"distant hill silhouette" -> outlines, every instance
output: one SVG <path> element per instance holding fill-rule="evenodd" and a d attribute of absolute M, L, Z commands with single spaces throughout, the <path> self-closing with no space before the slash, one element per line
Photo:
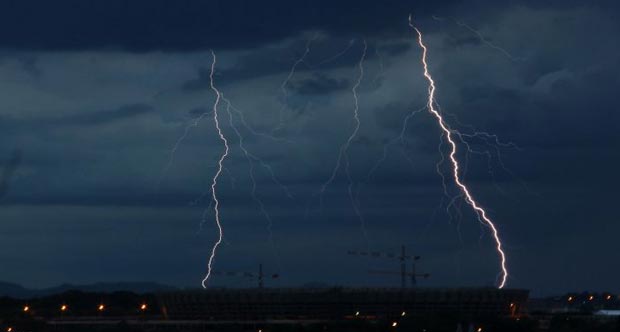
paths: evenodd
<path fill-rule="evenodd" d="M 15 298 L 28 298 L 39 297 L 62 293 L 72 290 L 77 290 L 85 292 L 105 293 L 121 291 L 128 291 L 138 293 L 151 293 L 155 292 L 176 290 L 178 288 L 152 282 L 129 282 L 107 283 L 97 283 L 85 285 L 81 285 L 63 284 L 55 287 L 39 289 L 28 289 L 18 284 L 5 282 L 0 282 L 0 296 L 5 296 Z"/>

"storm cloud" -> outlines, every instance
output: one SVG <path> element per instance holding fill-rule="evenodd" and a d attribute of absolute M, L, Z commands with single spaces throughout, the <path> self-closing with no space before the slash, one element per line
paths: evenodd
<path fill-rule="evenodd" d="M 342 285 L 389 286 L 396 280 L 367 276 L 368 267 L 392 269 L 390 263 L 347 259 L 346 250 L 370 247 L 377 250 L 394 250 L 404 243 L 423 257 L 420 268 L 433 274 L 426 286 L 493 285 L 498 266 L 490 236 L 461 201 L 448 205 L 457 191 L 446 176 L 447 198 L 438 170 L 449 176 L 448 163 L 439 163 L 447 148 L 434 119 L 425 111 L 416 112 L 404 127 L 404 118 L 425 106 L 428 88 L 419 62 L 421 53 L 406 22 L 411 11 L 429 46 L 429 63 L 438 87 L 437 101 L 452 128 L 465 134 L 459 145 L 465 180 L 496 222 L 506 244 L 511 273 L 508 286 L 531 288 L 540 294 L 579 289 L 616 291 L 620 267 L 610 264 L 618 248 L 613 235 L 619 233 L 615 208 L 620 127 L 616 97 L 620 84 L 620 48 L 617 4 L 605 1 L 584 5 L 577 1 L 550 2 L 441 1 L 428 4 L 404 2 L 242 1 L 187 1 L 182 5 L 164 1 L 111 1 L 100 2 L 64 1 L 57 2 L 9 1 L 0 4 L 0 155 L 7 159 L 16 148 L 23 152 L 18 167 L 2 166 L 0 186 L 5 193 L 0 206 L 0 262 L 7 268 L 3 278 L 35 287 L 70 282 L 149 280 L 183 286 L 197 286 L 215 233 L 210 210 L 201 218 L 209 203 L 208 189 L 222 146 L 212 123 L 214 95 L 210 88 L 211 48 L 219 55 L 213 79 L 231 105 L 220 101 L 219 113 L 232 149 L 219 185 L 226 242 L 216 262 L 219 270 L 251 269 L 260 262 L 281 275 L 280 285 L 289 286 L 317 280 Z M 352 84 L 357 78 L 363 39 L 369 46 L 359 91 L 360 132 L 349 151 L 350 171 L 369 235 L 365 238 L 348 196 L 348 178 L 341 168 L 320 201 L 319 193 L 336 164 L 340 146 L 354 129 Z M 252 197 L 252 168 L 257 192 L 272 217 L 273 243 L 269 243 L 268 224 Z M 262 161 L 249 165 L 229 120 L 237 127 L 247 149 Z M 240 286 L 232 280 L 214 279 L 216 286 Z M 310 51 L 294 72 L 290 70 L 308 46 Z M 458 25 L 464 21 L 481 35 Z"/>

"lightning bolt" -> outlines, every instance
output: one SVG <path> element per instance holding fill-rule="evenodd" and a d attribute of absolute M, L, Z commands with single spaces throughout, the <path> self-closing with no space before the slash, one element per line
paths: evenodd
<path fill-rule="evenodd" d="M 436 88 L 435 83 L 428 69 L 427 56 L 427 48 L 423 42 L 422 33 L 413 23 L 411 14 L 409 17 L 409 25 L 417 34 L 417 41 L 422 51 L 422 56 L 421 60 L 424 70 L 424 76 L 429 83 L 428 92 L 428 110 L 436 119 L 451 149 L 450 151 L 449 158 L 452 164 L 454 181 L 460 189 L 465 197 L 466 201 L 476 213 L 480 222 L 485 224 L 491 229 L 501 263 L 501 275 L 498 287 L 503 288 L 507 282 L 508 272 L 506 265 L 506 256 L 503 250 L 501 240 L 497 228 L 494 223 L 487 215 L 486 211 L 475 201 L 468 188 L 462 181 L 459 174 L 459 163 L 456 158 L 457 146 L 455 142 L 452 138 L 452 131 L 446 123 L 439 111 L 435 107 L 435 94 Z"/>
<path fill-rule="evenodd" d="M 456 130 L 452 128 L 452 132 L 458 139 L 466 149 L 465 159 L 465 165 L 462 174 L 465 174 L 470 154 L 483 156 L 487 158 L 488 172 L 494 180 L 495 178 L 495 172 L 493 164 L 493 157 L 495 157 L 496 162 L 502 170 L 521 183 L 525 189 L 534 194 L 530 189 L 525 182 L 520 179 L 510 170 L 506 166 L 503 160 L 501 149 L 506 149 L 510 148 L 520 151 L 521 149 L 518 145 L 510 141 L 506 142 L 500 140 L 499 136 L 484 131 L 480 131 L 470 125 L 462 123 L 459 119 L 456 114 L 450 113 L 442 109 L 436 100 L 435 102 L 439 113 L 451 118 L 452 122 L 461 127 L 467 129 L 471 133 L 465 133 L 460 130 Z M 460 242 L 463 242 L 460 230 L 462 216 L 461 207 L 463 203 L 463 194 L 453 195 L 449 195 L 445 177 L 441 169 L 447 157 L 443 154 L 443 134 L 442 132 L 438 149 L 441 158 L 436 165 L 436 172 L 441 177 L 444 196 L 442 198 L 437 209 L 434 214 L 443 207 L 446 200 L 445 210 L 449 218 L 449 223 L 456 221 L 457 232 Z M 474 139 L 483 143 L 486 147 L 494 150 L 495 154 L 488 150 L 479 150 L 472 148 L 469 141 Z M 495 180 L 493 183 L 499 192 L 505 192 Z M 484 236 L 485 230 L 481 229 L 480 239 Z M 437 17 L 432 17 L 436 20 L 444 20 Z M 433 217 L 431 223 L 435 222 Z M 457 214 L 453 215 L 452 210 Z"/>
<path fill-rule="evenodd" d="M 327 187 L 333 182 L 342 163 L 342 159 L 344 159 L 345 167 L 345 172 L 349 183 L 348 186 L 348 193 L 351 200 L 354 211 L 360 221 L 363 234 L 367 240 L 367 233 L 365 227 L 365 223 L 359 205 L 355 198 L 353 191 L 353 181 L 350 172 L 350 163 L 348 154 L 348 150 L 352 142 L 356 137 L 361 125 L 359 114 L 359 103 L 357 91 L 364 76 L 364 70 L 363 63 L 365 59 L 368 47 L 365 39 L 363 42 L 363 51 L 359 62 L 358 63 L 359 74 L 356 82 L 352 88 L 352 92 L 354 100 L 353 116 L 355 124 L 354 129 L 344 144 L 340 148 L 336 164 L 329 179 L 321 186 L 321 199 Z"/>
<path fill-rule="evenodd" d="M 217 190 L 218 179 L 223 170 L 223 163 L 228 155 L 229 149 L 228 142 L 222 130 L 221 131 L 218 115 L 218 107 L 221 97 L 220 91 L 215 87 L 214 80 L 214 74 L 216 62 L 216 57 L 215 53 L 212 49 L 211 52 L 213 61 L 211 65 L 210 78 L 210 87 L 217 96 L 213 105 L 213 117 L 216 129 L 217 129 L 218 135 L 224 146 L 224 151 L 220 157 L 218 163 L 218 167 L 211 184 L 211 189 L 215 219 L 218 230 L 218 238 L 212 248 L 207 267 L 207 273 L 202 282 L 203 288 L 207 288 L 207 283 L 212 273 L 212 266 L 216 253 L 218 247 L 221 243 L 223 239 L 223 231 L 221 223 L 219 207 L 220 203 L 218 198 L 216 188 Z"/>
<path fill-rule="evenodd" d="M 294 143 L 293 141 L 283 138 L 276 137 L 271 135 L 256 131 L 248 125 L 245 119 L 244 113 L 233 105 L 231 101 L 222 95 L 222 100 L 227 104 L 226 110 L 229 116 L 229 124 L 236 134 L 239 140 L 239 146 L 248 161 L 252 160 L 259 163 L 268 173 L 270 175 L 272 182 L 279 186 L 281 189 L 289 199 L 293 199 L 293 195 L 287 186 L 282 183 L 276 176 L 271 166 L 263 160 L 254 154 L 249 152 L 245 146 L 243 137 L 239 131 L 232 118 L 232 112 L 235 112 L 241 124 L 247 131 L 256 136 L 264 137 L 276 141 L 290 143 Z"/>
<path fill-rule="evenodd" d="M 456 24 L 467 29 L 473 33 L 485 44 L 491 48 L 492 48 L 502 53 L 512 61 L 523 61 L 524 59 L 519 57 L 515 57 L 505 49 L 497 45 L 496 45 L 487 39 L 477 30 L 473 28 L 465 23 L 460 21 L 456 21 Z"/>
<path fill-rule="evenodd" d="M 192 128 L 197 127 L 200 123 L 202 119 L 209 115 L 212 111 L 207 111 L 200 114 L 200 115 L 193 119 L 186 125 L 183 133 L 177 140 L 170 151 L 169 158 L 167 163 L 163 169 L 158 180 L 156 188 L 159 188 L 164 179 L 168 173 L 174 161 L 176 153 L 180 146 L 187 137 Z"/>
<path fill-rule="evenodd" d="M 351 39 L 343 50 L 330 57 L 323 60 L 315 64 L 308 63 L 308 61 L 304 60 L 303 61 L 307 66 L 307 67 L 311 69 L 315 69 L 324 65 L 332 62 L 336 60 L 348 52 L 352 47 L 355 43 L 355 39 Z"/>
<path fill-rule="evenodd" d="M 395 137 L 386 143 L 383 147 L 383 152 L 382 156 L 374 165 L 370 170 L 367 175 L 367 181 L 371 178 L 374 173 L 387 158 L 389 148 L 395 144 L 400 143 L 404 146 L 405 142 L 405 136 L 408 126 L 409 121 L 417 114 L 425 110 L 426 106 L 412 111 L 404 118 L 399 135 Z"/>
<path fill-rule="evenodd" d="M 283 82 L 281 83 L 280 88 L 283 98 L 283 102 L 279 114 L 279 123 L 277 127 L 273 129 L 272 134 L 282 129 L 285 125 L 284 112 L 288 106 L 288 100 L 289 96 L 287 87 L 290 81 L 294 75 L 298 66 L 303 63 L 305 63 L 305 60 L 311 49 L 311 44 L 318 38 L 318 34 L 315 34 L 312 38 L 308 40 L 305 46 L 305 49 L 301 56 L 295 61 L 290 69 L 288 74 Z"/>
<path fill-rule="evenodd" d="M 500 140 L 499 136 L 484 131 L 480 131 L 468 124 L 464 124 L 458 119 L 457 115 L 442 110 L 440 105 L 435 101 L 440 113 L 452 118 L 452 121 L 460 127 L 466 128 L 471 133 L 465 133 L 460 130 L 452 130 L 456 137 L 465 147 L 467 151 L 466 158 L 471 154 L 483 156 L 487 158 L 488 170 L 489 174 L 495 179 L 495 173 L 493 163 L 493 158 L 495 157 L 496 163 L 501 169 L 519 182 L 525 189 L 534 194 L 525 182 L 516 176 L 505 164 L 503 160 L 501 149 L 513 149 L 521 152 L 521 148 L 516 144 L 509 141 L 507 142 Z M 462 194 L 456 196 L 451 198 L 447 190 L 444 177 L 440 170 L 441 166 L 445 160 L 442 150 L 442 146 L 443 142 L 440 142 L 439 151 L 441 155 L 441 160 L 436 164 L 437 172 L 442 178 L 445 198 L 449 199 L 450 203 L 446 206 L 446 210 L 452 222 L 453 217 L 449 210 L 454 206 L 460 217 L 460 211 L 455 204 Z M 494 154 L 488 150 L 477 150 L 471 147 L 469 140 L 475 139 L 482 143 L 489 148 L 494 150 Z M 503 192 L 503 190 L 495 181 L 494 183 L 499 192 Z M 443 206 L 443 197 L 439 207 Z"/>
<path fill-rule="evenodd" d="M 385 72 L 385 68 L 383 56 L 380 52 L 379 47 L 380 46 L 376 46 L 374 49 L 378 62 L 378 67 L 379 67 L 376 75 L 372 82 L 372 86 L 380 87 L 379 81 L 384 78 Z"/>
<path fill-rule="evenodd" d="M 461 21 L 451 18 L 457 25 L 464 28 L 468 30 L 477 36 L 480 41 L 489 47 L 505 55 L 509 59 L 514 62 L 523 61 L 527 59 L 520 57 L 514 56 L 504 48 L 497 45 L 491 42 L 491 41 L 484 37 L 482 33 L 465 23 Z M 432 18 L 435 20 L 442 22 L 445 19 L 433 15 Z"/>
<path fill-rule="evenodd" d="M 248 124 L 243 111 L 233 105 L 229 99 L 223 98 L 222 100 L 227 103 L 227 110 L 231 110 L 235 112 L 242 126 L 250 133 L 255 136 L 264 138 L 272 140 L 276 142 L 279 142 L 291 144 L 296 144 L 293 140 L 281 137 L 277 137 L 261 131 L 258 131 Z"/>
<path fill-rule="evenodd" d="M 279 254 L 274 242 L 273 225 L 273 220 L 268 212 L 264 203 L 257 195 L 257 186 L 254 169 L 255 171 L 254 163 L 257 162 L 269 173 L 274 183 L 280 186 L 288 197 L 293 198 L 287 187 L 282 184 L 276 177 L 271 166 L 249 151 L 245 145 L 245 141 L 243 136 L 235 124 L 232 109 L 234 108 L 231 102 L 222 95 L 222 99 L 226 104 L 226 111 L 228 115 L 230 128 L 231 127 L 236 134 L 238 141 L 238 146 L 244 155 L 248 163 L 249 169 L 249 175 L 251 182 L 251 196 L 253 200 L 259 207 L 261 213 L 267 222 L 267 229 L 272 250 L 281 269 L 282 269 Z"/>

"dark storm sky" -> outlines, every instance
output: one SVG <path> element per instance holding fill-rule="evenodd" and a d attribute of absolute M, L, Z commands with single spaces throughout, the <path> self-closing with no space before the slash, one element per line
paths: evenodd
<path fill-rule="evenodd" d="M 396 262 L 346 256 L 348 249 L 396 250 L 402 243 L 423 257 L 419 269 L 432 273 L 427 286 L 485 286 L 494 284 L 499 262 L 489 233 L 460 199 L 448 204 L 457 192 L 447 176 L 447 199 L 435 166 L 441 159 L 439 129 L 428 112 L 412 116 L 401 144 L 390 145 L 385 160 L 371 177 L 368 173 L 382 156 L 385 144 L 399 135 L 405 116 L 425 104 L 426 84 L 419 61 L 421 54 L 406 21 L 410 11 L 426 37 L 431 71 L 438 85 L 437 100 L 452 127 L 465 133 L 488 132 L 519 147 L 486 145 L 483 139 L 464 136 L 473 152 L 458 154 L 466 167 L 464 178 L 472 192 L 496 222 L 506 246 L 510 272 L 508 286 L 530 288 L 542 294 L 581 289 L 620 291 L 617 194 L 620 139 L 617 97 L 620 87 L 620 8 L 612 1 L 428 1 L 72 1 L 3 1 L 0 10 L 0 279 L 40 288 L 65 282 L 152 281 L 190 287 L 199 286 L 216 232 L 211 209 L 201 230 L 202 211 L 209 205 L 207 190 L 222 148 L 210 115 L 190 130 L 170 163 L 172 148 L 193 118 L 211 108 L 215 97 L 209 87 L 210 48 L 218 54 L 215 83 L 245 117 L 250 131 L 235 117 L 247 148 L 272 168 L 276 178 L 290 191 L 292 199 L 259 163 L 254 164 L 258 195 L 272 219 L 273 242 L 269 241 L 268 223 L 251 197 L 250 170 L 226 117 L 222 126 L 233 147 L 219 185 L 225 241 L 216 260 L 216 270 L 252 271 L 259 262 L 283 277 L 275 285 L 289 286 L 312 282 L 358 286 L 398 286 L 398 277 L 368 275 L 368 269 L 397 269 Z M 366 239 L 347 194 L 347 178 L 342 170 L 324 193 L 322 207 L 317 194 L 335 166 L 339 147 L 352 131 L 353 94 L 364 39 L 368 46 L 359 92 L 361 129 L 350 149 L 351 172 L 368 232 Z M 281 85 L 310 40 L 310 51 L 282 92 Z M 215 277 L 213 286 L 250 286 L 244 279 Z M 456 22 L 462 22 L 478 30 L 482 38 Z M 251 131 L 276 135 L 281 141 L 255 134 Z M 281 111 L 286 125 L 276 131 Z M 445 163 L 438 168 L 448 175 L 450 170 Z"/>

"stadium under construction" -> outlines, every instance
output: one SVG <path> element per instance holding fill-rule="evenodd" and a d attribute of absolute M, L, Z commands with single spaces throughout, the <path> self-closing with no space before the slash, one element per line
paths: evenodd
<path fill-rule="evenodd" d="M 71 309 L 60 313 L 58 305 L 49 299 L 30 300 L 28 313 L 21 313 L 21 320 L 7 320 L 2 324 L 23 327 L 14 331 L 167 331 L 383 331 L 389 330 L 424 331 L 493 331 L 506 322 L 513 324 L 521 319 L 528 297 L 528 290 L 485 288 L 413 288 L 407 289 L 393 288 L 330 288 L 318 289 L 296 288 L 258 288 L 254 289 L 218 289 L 165 292 L 146 296 L 137 294 L 133 299 L 126 294 L 116 300 L 111 294 L 106 304 L 99 304 L 100 294 L 72 294 L 88 311 L 73 304 L 66 305 Z M 514 329 L 499 329 L 506 332 Z M 126 308 L 119 307 L 121 302 Z"/>
<path fill-rule="evenodd" d="M 527 301 L 528 291 L 511 289 L 503 290 L 492 288 L 473 288 L 439 289 L 429 288 L 403 289 L 379 289 L 333 288 L 327 289 L 229 289 L 164 293 L 159 295 L 162 312 L 165 318 L 175 320 L 194 320 L 258 321 L 275 320 L 343 320 L 360 318 L 371 319 L 391 319 L 406 315 L 412 316 L 445 315 L 454 315 L 464 319 L 474 319 L 487 316 L 518 316 L 523 304 Z"/>

